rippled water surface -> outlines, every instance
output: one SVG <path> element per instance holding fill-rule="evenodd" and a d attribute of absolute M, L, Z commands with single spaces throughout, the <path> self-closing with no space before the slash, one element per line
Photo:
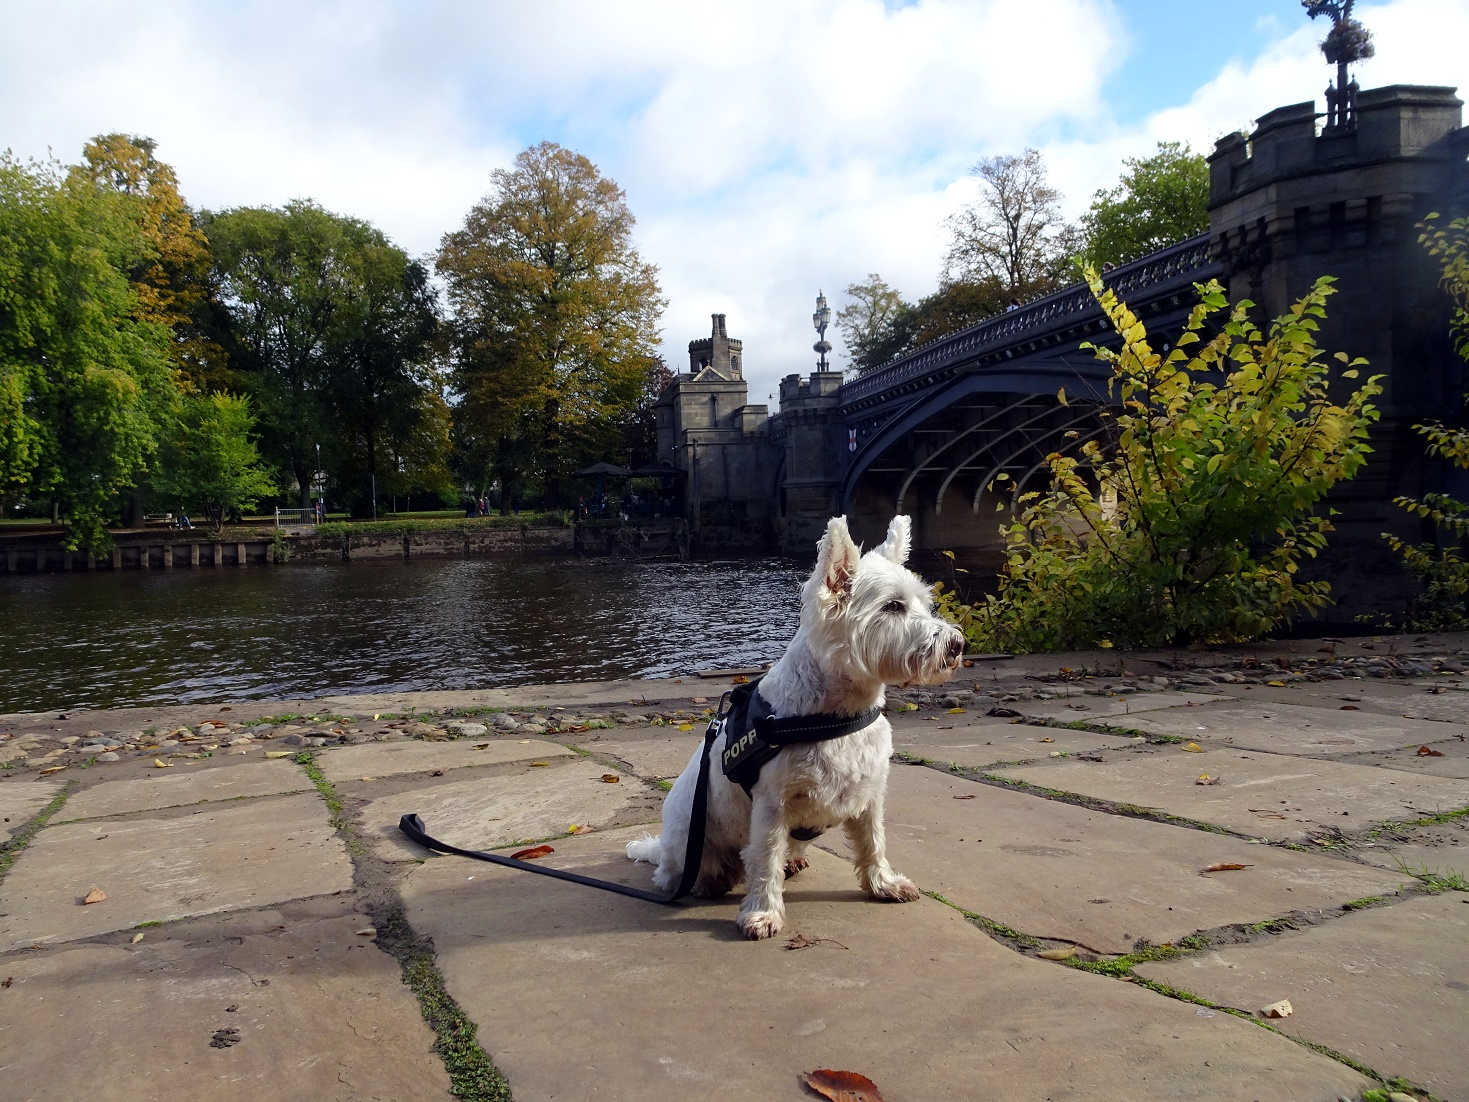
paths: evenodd
<path fill-rule="evenodd" d="M 776 658 L 796 627 L 801 573 L 787 560 L 663 563 L 511 562 L 482 560 L 423 561 L 215 570 L 12 576 L 0 580 L 0 712 L 406 690 L 461 689 L 634 676 L 666 676 L 702 669 L 763 663 Z"/>

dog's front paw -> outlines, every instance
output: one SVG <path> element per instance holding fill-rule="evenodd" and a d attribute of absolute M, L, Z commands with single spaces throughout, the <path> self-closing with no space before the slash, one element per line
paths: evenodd
<path fill-rule="evenodd" d="M 784 916 L 774 911 L 740 912 L 737 918 L 737 926 L 745 937 L 752 940 L 759 940 L 772 937 L 781 930 Z"/>
<path fill-rule="evenodd" d="M 809 867 L 809 860 L 804 857 L 794 857 L 786 860 L 784 864 L 784 876 L 788 879 Z"/>
<path fill-rule="evenodd" d="M 906 877 L 893 873 L 887 876 L 873 879 L 867 886 L 867 891 L 876 899 L 894 902 L 911 902 L 920 899 L 920 893 L 915 884 Z"/>

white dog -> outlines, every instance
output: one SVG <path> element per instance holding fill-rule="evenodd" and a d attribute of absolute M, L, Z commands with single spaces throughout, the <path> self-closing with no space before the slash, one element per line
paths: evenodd
<path fill-rule="evenodd" d="M 743 878 L 749 888 L 736 919 L 740 930 L 752 940 L 774 936 L 784 921 L 783 879 L 806 867 L 805 843 L 825 829 L 841 824 L 852 846 L 856 871 L 863 890 L 876 899 L 905 902 L 919 898 L 913 882 L 895 872 L 886 861 L 883 811 L 891 748 L 891 727 L 880 714 L 869 726 L 835 739 L 788 746 L 765 764 L 750 795 L 723 775 L 719 763 L 726 736 L 721 732 L 711 750 L 706 838 L 694 894 L 720 896 Z M 893 518 L 884 543 L 864 556 L 850 538 L 845 517 L 832 519 L 818 546 L 818 562 L 803 589 L 799 629 L 786 651 L 759 683 L 758 691 L 778 717 L 830 714 L 853 717 L 883 703 L 885 683 L 939 683 L 949 678 L 960 663 L 964 638 L 954 626 L 935 616 L 930 588 L 906 567 L 912 529 L 906 515 Z M 636 840 L 626 847 L 629 858 L 657 864 L 654 883 L 670 891 L 681 879 L 702 745 L 671 789 L 663 807 L 661 837 Z"/>

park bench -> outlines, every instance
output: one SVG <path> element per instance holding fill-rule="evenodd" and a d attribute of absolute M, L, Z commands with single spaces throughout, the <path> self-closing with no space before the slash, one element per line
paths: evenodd
<path fill-rule="evenodd" d="M 164 513 L 162 514 L 145 514 L 143 518 L 143 523 L 144 527 L 173 527 L 174 523 L 174 517 L 172 513 Z"/>

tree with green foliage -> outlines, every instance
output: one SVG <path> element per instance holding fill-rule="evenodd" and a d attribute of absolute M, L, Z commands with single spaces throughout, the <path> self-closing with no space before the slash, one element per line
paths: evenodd
<path fill-rule="evenodd" d="M 1316 510 L 1329 488 L 1358 471 L 1369 451 L 1368 431 L 1378 414 L 1371 400 L 1382 390 L 1376 377 L 1363 382 L 1340 405 L 1327 395 L 1332 369 L 1314 339 L 1333 287 L 1326 276 L 1263 333 L 1249 319 L 1247 301 L 1231 309 L 1217 281 L 1205 286 L 1184 332 L 1166 356 L 1153 349 L 1143 323 L 1089 270 L 1092 291 L 1122 342 L 1118 350 L 1087 346 L 1112 367 L 1113 439 L 1106 445 L 1090 439 L 1077 455 L 1050 455 L 1051 489 L 1014 501 L 1020 517 L 1004 529 L 1006 557 L 998 592 L 966 610 L 946 594 L 945 603 L 965 620 L 971 644 L 988 649 L 1029 651 L 1100 646 L 1134 647 L 1251 640 L 1269 632 L 1298 612 L 1321 609 L 1329 599 L 1328 583 L 1298 578 L 1301 561 L 1319 552 L 1333 526 Z M 1361 362 L 1337 353 L 1341 379 L 1354 379 Z"/>
<path fill-rule="evenodd" d="M 1083 255 L 1087 264 L 1096 268 L 1128 261 L 1203 232 L 1208 228 L 1209 171 L 1205 157 L 1176 142 L 1160 142 L 1152 157 L 1125 159 L 1126 169 L 1116 186 L 1096 192 L 1089 210 L 1082 217 Z"/>
<path fill-rule="evenodd" d="M 217 536 L 227 517 L 253 509 L 260 499 L 275 492 L 275 480 L 262 464 L 253 436 L 255 421 L 248 398 L 223 392 L 204 394 L 195 392 L 182 396 L 176 420 L 162 448 L 159 469 L 151 480 L 155 492 L 186 511 L 197 504 Z"/>
<path fill-rule="evenodd" d="M 858 353 L 854 354 L 854 365 L 860 374 L 880 368 L 892 358 L 1006 311 L 1008 296 L 998 280 L 990 279 L 983 282 L 953 281 L 944 283 L 935 291 L 913 304 L 899 301 L 896 307 L 875 330 L 865 337 Z"/>
<path fill-rule="evenodd" d="M 210 256 L 207 241 L 179 190 L 174 168 L 155 157 L 156 143 L 152 139 L 115 133 L 95 137 L 84 146 L 82 163 L 71 168 L 73 179 L 127 197 L 148 250 L 127 274 L 133 284 L 140 317 L 165 325 L 173 334 L 171 356 L 182 388 L 196 390 L 216 389 L 228 383 L 223 349 L 203 331 L 208 309 Z"/>
<path fill-rule="evenodd" d="M 970 172 L 979 179 L 979 194 L 974 201 L 947 219 L 952 241 L 944 265 L 944 281 L 985 285 L 994 282 L 1001 286 L 1007 298 L 1026 299 L 1053 291 L 1063 283 L 1076 245 L 1075 231 L 1065 223 L 1061 210 L 1061 194 L 1049 184 L 1042 154 L 1029 148 L 1021 155 L 1003 155 L 981 159 Z"/>
<path fill-rule="evenodd" d="M 145 476 L 162 426 L 176 398 L 168 328 L 142 310 L 130 276 L 152 253 L 124 196 L 63 175 L 59 165 L 20 162 L 0 153 L 0 497 L 52 498 L 67 529 L 67 547 L 102 552 L 111 544 L 104 526 L 114 513 L 117 496 Z"/>
<path fill-rule="evenodd" d="M 383 452 L 397 450 L 418 427 L 417 416 L 423 414 L 437 314 L 427 272 L 367 222 L 330 213 L 311 201 L 296 200 L 281 208 L 242 208 L 204 217 L 204 226 L 213 251 L 216 277 L 228 319 L 229 354 L 259 408 L 266 459 L 295 476 L 303 506 L 309 498 L 320 445 L 323 462 L 333 470 L 345 496 L 365 511 L 374 474 L 381 472 Z"/>
<path fill-rule="evenodd" d="M 1382 533 L 1385 541 L 1419 580 L 1421 588 L 1408 607 L 1404 624 L 1412 630 L 1461 630 L 1469 628 L 1469 504 L 1445 492 L 1430 492 L 1417 499 L 1399 495 L 1394 504 L 1434 525 L 1435 540 L 1413 544 L 1390 533 Z M 1433 213 L 1420 226 L 1420 243 L 1441 265 L 1441 284 L 1452 302 L 1451 326 L 1457 355 L 1469 362 L 1469 218 L 1460 218 L 1444 223 Z M 1469 470 L 1469 427 L 1436 421 L 1413 426 L 1427 441 L 1427 454 L 1462 470 Z"/>
<path fill-rule="evenodd" d="M 463 451 L 486 465 L 485 477 L 499 482 L 503 492 L 526 476 L 543 479 L 554 497 L 560 482 L 585 460 L 588 447 L 603 446 L 623 411 L 634 405 L 658 338 L 657 322 L 664 306 L 654 266 L 641 260 L 631 240 L 634 221 L 621 188 L 585 157 L 547 141 L 518 154 L 513 168 L 493 172 L 491 193 L 471 209 L 462 228 L 444 236 L 437 260 L 453 316 L 454 390 L 462 396 Z"/>
<path fill-rule="evenodd" d="M 835 320 L 854 368 L 861 372 L 873 366 L 873 350 L 881 343 L 898 315 L 905 307 L 900 294 L 877 273 L 869 273 L 866 280 L 849 284 L 844 293 L 850 300 L 837 311 Z"/>

